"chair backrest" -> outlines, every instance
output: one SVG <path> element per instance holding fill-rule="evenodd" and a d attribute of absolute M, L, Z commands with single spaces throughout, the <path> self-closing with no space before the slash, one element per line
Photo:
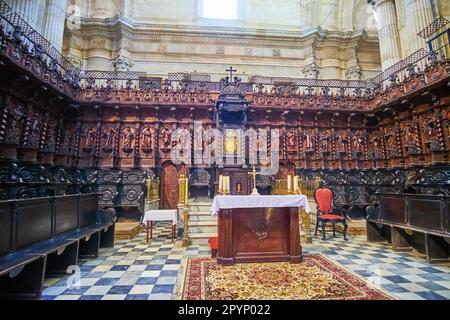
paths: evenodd
<path fill-rule="evenodd" d="M 332 190 L 331 190 L 327 188 L 318 188 L 314 193 L 314 197 L 316 202 L 318 206 L 318 210 L 322 213 L 327 214 L 327 213 L 331 213 L 332 209 L 333 195 Z"/>

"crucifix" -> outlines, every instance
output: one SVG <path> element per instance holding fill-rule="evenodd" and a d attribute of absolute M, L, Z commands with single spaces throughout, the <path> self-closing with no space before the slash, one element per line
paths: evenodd
<path fill-rule="evenodd" d="M 230 66 L 230 69 L 225 70 L 228 72 L 230 72 L 230 80 L 231 82 L 233 78 L 232 75 L 233 77 L 233 72 L 234 72 L 238 71 L 232 68 L 234 67 Z"/>
<path fill-rule="evenodd" d="M 257 190 L 256 185 L 256 176 L 261 173 L 259 172 L 257 172 L 254 165 L 253 166 L 253 170 L 251 172 L 247 173 L 253 177 L 253 187 L 251 195 L 260 195 Z"/>

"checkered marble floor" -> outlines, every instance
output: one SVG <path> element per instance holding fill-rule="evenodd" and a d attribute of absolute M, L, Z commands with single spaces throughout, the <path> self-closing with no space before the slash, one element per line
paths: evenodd
<path fill-rule="evenodd" d="M 179 271 L 183 260 L 188 257 L 203 256 L 210 256 L 209 246 L 191 246 L 183 249 L 180 240 L 171 242 L 171 225 L 159 222 L 154 228 L 152 241 L 147 244 L 143 233 L 131 241 L 117 241 L 114 249 L 102 249 L 98 258 L 79 262 L 80 269 L 78 275 L 66 276 L 60 279 L 47 279 L 45 284 L 46 288 L 43 293 L 43 300 L 163 300 L 174 299 Z M 327 241 L 321 241 L 319 237 L 313 239 L 313 244 L 303 246 L 304 252 L 319 252 L 365 279 L 374 286 L 382 289 L 398 299 L 430 300 L 441 299 L 450 299 L 450 265 L 429 265 L 423 256 L 414 252 L 393 252 L 388 244 L 367 243 L 364 237 L 350 237 L 350 241 L 344 242 L 341 237 L 329 237 Z"/>

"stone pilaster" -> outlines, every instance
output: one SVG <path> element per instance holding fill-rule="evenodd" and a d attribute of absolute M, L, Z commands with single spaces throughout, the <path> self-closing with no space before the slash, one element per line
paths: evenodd
<path fill-rule="evenodd" d="M 372 1 L 372 5 L 375 11 L 378 25 L 379 35 L 380 50 L 382 66 L 383 71 L 387 69 L 402 59 L 400 41 L 395 4 L 393 0 L 378 0 Z"/>
<path fill-rule="evenodd" d="M 424 39 L 418 36 L 417 34 L 429 25 L 433 20 L 433 16 L 432 5 L 430 0 L 405 0 L 405 14 L 406 18 L 405 20 L 406 26 L 409 32 L 408 39 L 409 50 L 407 51 L 411 54 L 422 48 L 426 48 L 426 43 Z"/>
<path fill-rule="evenodd" d="M 113 67 L 115 71 L 130 71 L 130 70 L 134 65 L 133 61 L 130 60 L 125 57 L 121 54 L 119 54 L 112 62 Z"/>
<path fill-rule="evenodd" d="M 47 7 L 47 13 L 45 19 L 45 23 L 43 35 L 58 51 L 61 51 L 63 39 L 65 23 L 66 18 L 67 0 L 50 0 Z"/>

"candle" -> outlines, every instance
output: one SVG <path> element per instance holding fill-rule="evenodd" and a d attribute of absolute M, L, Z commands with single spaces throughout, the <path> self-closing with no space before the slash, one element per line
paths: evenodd
<path fill-rule="evenodd" d="M 221 175 L 219 175 L 218 191 L 219 194 L 223 192 L 223 176 Z"/>
<path fill-rule="evenodd" d="M 222 176 L 222 180 L 221 189 L 222 193 L 225 193 L 226 189 L 225 191 L 226 177 L 227 176 Z"/>
<path fill-rule="evenodd" d="M 294 193 L 297 193 L 299 188 L 298 180 L 298 176 L 296 176 L 298 175 L 294 176 Z"/>
<path fill-rule="evenodd" d="M 223 185 L 222 189 L 224 194 L 226 194 L 227 190 L 227 176 L 224 176 L 223 179 Z"/>
<path fill-rule="evenodd" d="M 225 178 L 225 185 L 224 189 L 225 193 L 229 193 L 230 189 L 230 177 L 228 176 L 223 177 Z"/>
<path fill-rule="evenodd" d="M 287 178 L 287 191 L 290 192 L 291 190 L 291 183 L 292 183 L 291 179 L 291 175 L 288 175 Z"/>

